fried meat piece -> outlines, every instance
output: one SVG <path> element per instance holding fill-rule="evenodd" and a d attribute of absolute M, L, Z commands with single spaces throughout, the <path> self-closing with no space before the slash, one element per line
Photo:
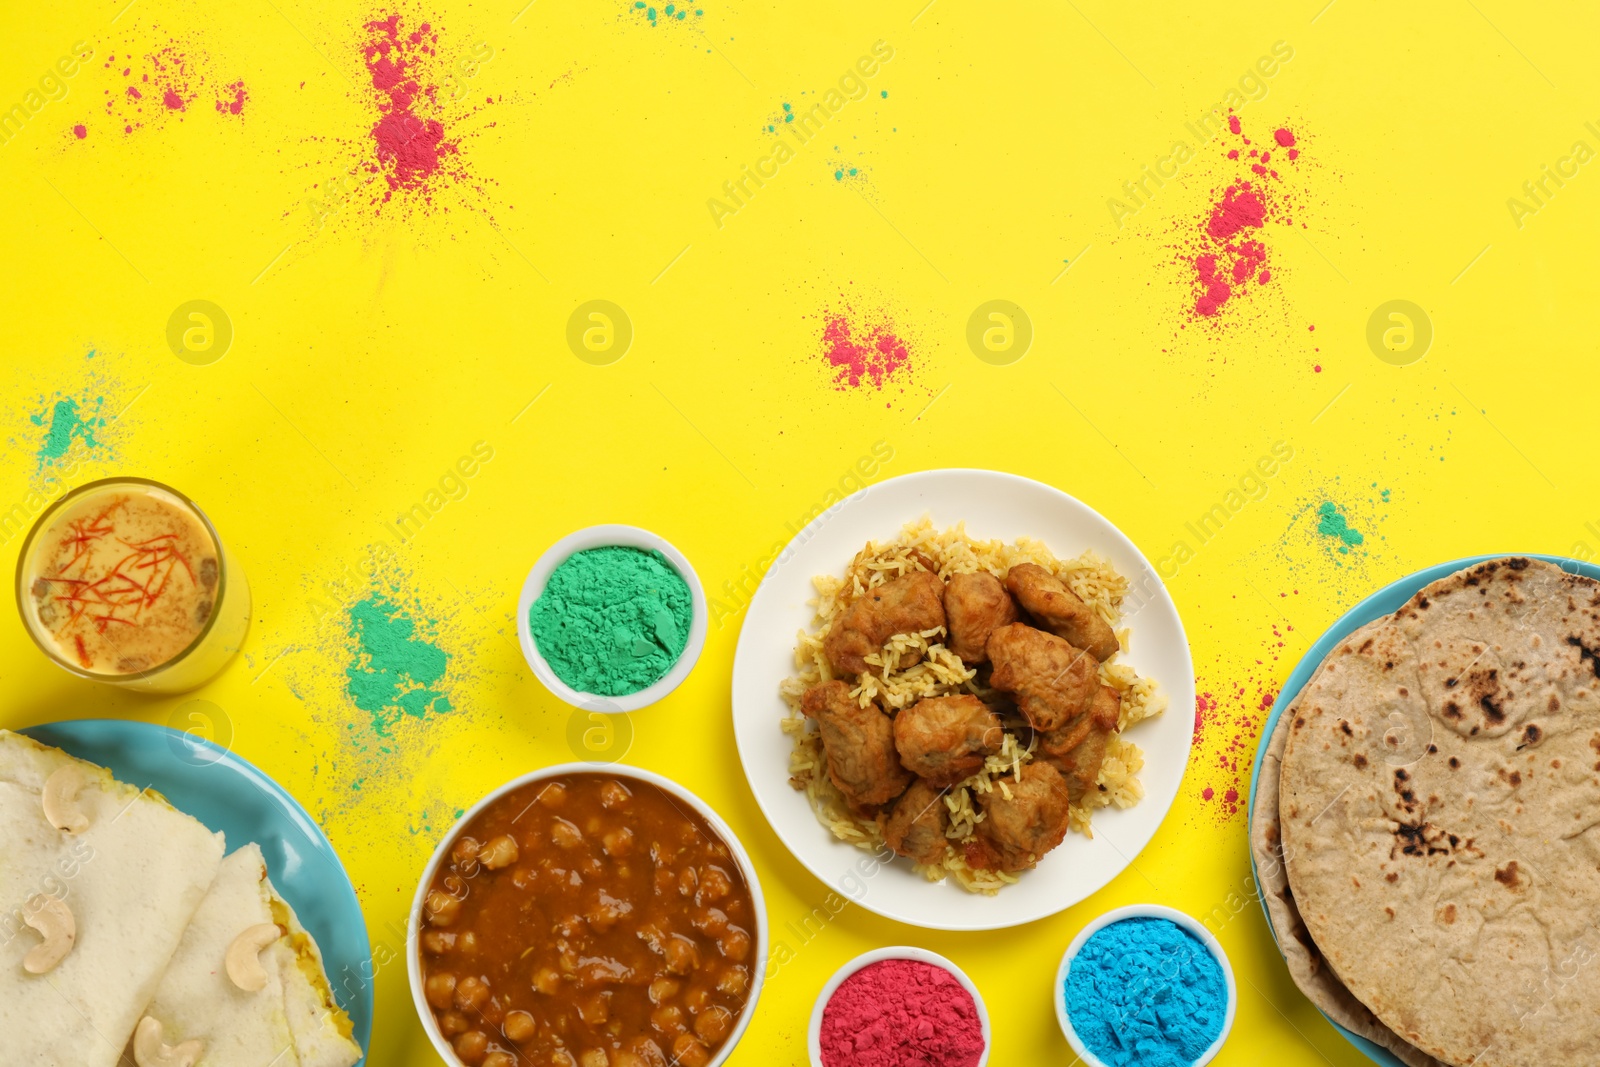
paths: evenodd
<path fill-rule="evenodd" d="M 1014 695 L 1020 710 L 1034 729 L 1045 732 L 1063 727 L 1087 708 L 1099 686 L 1097 663 L 1092 656 L 1061 638 L 1019 622 L 995 630 L 988 643 L 988 654 L 994 665 L 991 682 L 994 687 Z"/>
<path fill-rule="evenodd" d="M 868 591 L 850 605 L 835 622 L 824 640 L 824 651 L 835 671 L 842 675 L 859 675 L 869 669 L 864 657 L 881 650 L 885 641 L 894 635 L 930 629 L 945 625 L 943 601 L 944 583 L 937 575 L 928 571 L 919 570 L 909 572 Z"/>
<path fill-rule="evenodd" d="M 930 866 L 939 864 L 945 855 L 948 814 L 944 799 L 944 791 L 923 780 L 918 780 L 898 799 L 883 828 L 884 841 L 899 855 L 908 857 L 916 863 Z"/>
<path fill-rule="evenodd" d="M 999 751 L 1004 736 L 1000 720 L 977 696 L 963 695 L 927 698 L 899 712 L 894 721 L 894 738 L 902 766 L 936 786 L 951 786 L 981 770 L 986 756 Z"/>
<path fill-rule="evenodd" d="M 1087 650 L 1102 662 L 1119 651 L 1120 645 L 1110 625 L 1094 610 L 1061 581 L 1038 564 L 1024 563 L 1010 568 L 1005 581 L 1006 589 L 1016 597 L 1022 608 L 1041 623 L 1044 628 L 1074 645 Z"/>
<path fill-rule="evenodd" d="M 1040 735 L 1039 750 L 1041 758 L 1054 765 L 1062 773 L 1071 802 L 1076 803 L 1096 784 L 1105 757 L 1108 744 L 1118 725 L 1121 697 L 1117 690 L 1109 686 L 1101 686 L 1088 709 L 1063 728 Z"/>
<path fill-rule="evenodd" d="M 978 572 L 951 575 L 944 592 L 944 608 L 948 622 L 949 648 L 971 668 L 988 660 L 986 649 L 989 636 L 998 628 L 1017 621 L 1018 616 L 1015 603 L 998 578 L 987 572 Z"/>
<path fill-rule="evenodd" d="M 1069 797 L 1066 784 L 1058 770 L 1049 763 L 1036 760 L 1023 767 L 1019 776 L 997 779 L 995 789 L 984 795 L 981 802 L 985 817 L 978 825 L 978 834 L 993 848 L 997 867 L 1012 872 L 1032 868 L 1042 856 L 1062 842 L 1068 830 Z M 1011 795 L 1007 798 L 999 783 L 1005 783 Z"/>
<path fill-rule="evenodd" d="M 911 776 L 900 764 L 894 744 L 893 721 L 874 703 L 860 707 L 846 682 L 835 680 L 814 686 L 804 692 L 801 699 L 803 713 L 817 722 L 827 759 L 829 777 L 851 805 L 859 809 L 881 805 L 900 795 L 911 781 Z"/>

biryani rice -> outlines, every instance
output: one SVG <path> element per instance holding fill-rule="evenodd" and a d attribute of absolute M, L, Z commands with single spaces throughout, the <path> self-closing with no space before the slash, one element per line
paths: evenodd
<path fill-rule="evenodd" d="M 1057 576 L 1114 628 L 1124 653 L 1128 646 L 1128 631 L 1120 626 L 1119 606 L 1129 582 L 1092 549 L 1068 561 L 1056 558 L 1041 541 L 1023 537 L 1014 543 L 970 538 L 962 524 L 940 531 L 926 518 L 907 524 L 893 541 L 870 542 L 852 561 L 842 578 L 824 574 L 814 578 L 816 614 L 811 631 L 799 633 L 795 656 L 796 673 L 780 683 L 780 693 L 790 712 L 781 725 L 793 742 L 789 763 L 790 782 L 805 794 L 818 819 L 836 838 L 873 852 L 885 848 L 880 822 L 855 815 L 828 776 L 821 739 L 799 710 L 804 690 L 836 677 L 822 644 L 837 617 L 866 591 L 918 568 L 917 556 L 931 563 L 941 579 L 982 570 L 1000 577 L 1020 563 L 1035 563 Z M 979 684 L 977 674 L 944 645 L 943 627 L 891 637 L 882 651 L 865 656 L 870 669 L 850 691 L 862 706 L 874 700 L 895 712 L 928 697 L 970 693 L 989 700 L 996 695 Z M 1101 682 L 1121 694 L 1118 732 L 1109 739 L 1097 786 L 1069 809 L 1069 828 L 1090 837 L 1092 811 L 1107 806 L 1130 808 L 1145 795 L 1137 775 L 1143 767 L 1143 753 L 1121 733 L 1166 709 L 1166 699 L 1153 679 L 1139 677 L 1131 666 L 1113 659 L 1100 665 Z M 969 868 L 960 846 L 971 840 L 984 815 L 974 798 L 997 788 L 1010 793 L 1002 776 L 1016 774 L 1034 755 L 1019 739 L 1025 722 L 1010 715 L 1001 750 L 986 759 L 984 768 L 944 794 L 951 825 L 943 862 L 915 868 L 931 882 L 952 878 L 967 891 L 992 895 L 1018 879 L 1014 874 Z"/>

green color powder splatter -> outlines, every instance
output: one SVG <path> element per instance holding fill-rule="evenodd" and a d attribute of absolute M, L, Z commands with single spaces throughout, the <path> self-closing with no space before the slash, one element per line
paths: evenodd
<path fill-rule="evenodd" d="M 422 718 L 431 713 L 447 713 L 453 710 L 447 695 L 438 687 L 450 663 L 447 652 L 415 636 L 415 621 L 381 593 L 375 592 L 354 603 L 348 610 L 348 632 L 356 644 L 356 658 L 346 669 L 348 694 L 355 705 L 372 716 L 373 731 L 382 737 L 405 716 Z"/>
<path fill-rule="evenodd" d="M 575 690 L 598 695 L 619 696 L 639 692 L 664 676 L 684 651 L 693 616 L 690 590 L 682 577 L 659 552 L 619 546 L 584 550 L 566 559 L 552 572 L 543 592 L 529 610 L 530 629 L 541 655 L 560 679 Z"/>
<path fill-rule="evenodd" d="M 1341 543 L 1338 549 L 1342 554 L 1348 554 L 1351 546 L 1361 545 L 1364 541 L 1363 535 L 1357 530 L 1349 526 L 1346 518 L 1331 501 L 1325 501 L 1319 506 L 1318 513 L 1319 521 L 1317 529 L 1320 534 L 1338 539 Z"/>
<path fill-rule="evenodd" d="M 46 411 L 29 416 L 34 426 L 48 427 L 37 451 L 37 469 L 41 470 L 65 457 L 75 442 L 92 451 L 100 449 L 97 433 L 108 421 L 98 413 L 103 404 L 103 396 L 81 402 L 71 397 L 57 398 Z"/>

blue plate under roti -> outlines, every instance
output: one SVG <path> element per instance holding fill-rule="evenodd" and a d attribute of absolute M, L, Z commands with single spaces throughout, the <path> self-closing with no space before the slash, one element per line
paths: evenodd
<path fill-rule="evenodd" d="M 17 732 L 109 769 L 119 780 L 141 788 L 151 788 L 211 829 L 225 834 L 229 852 L 252 840 L 261 847 L 274 885 L 318 943 L 335 997 L 354 1024 L 354 1038 L 365 1051 L 370 1045 L 374 999 L 371 955 L 364 918 L 352 885 L 334 849 L 317 824 L 290 794 L 251 763 L 201 738 L 158 725 L 118 720 L 78 720 L 35 726 Z"/>
<path fill-rule="evenodd" d="M 1364 625 L 1396 611 L 1418 591 L 1430 583 L 1481 562 L 1505 558 L 1514 552 L 1465 558 L 1433 566 L 1399 579 L 1364 599 L 1334 623 L 1309 649 L 1286 681 L 1265 724 L 1254 760 L 1248 808 L 1253 823 L 1256 786 L 1266 745 L 1282 711 L 1299 693 L 1325 657 L 1348 635 Z M 1330 1021 L 1335 1029 L 1354 1046 L 1374 1062 L 1389 1067 L 1405 1067 L 1403 1062 L 1387 1050 Z M 1523 554 L 1558 566 L 1569 573 L 1600 580 L 1600 567 L 1571 558 L 1536 554 Z M 1252 873 L 1256 880 L 1257 897 L 1266 913 L 1265 901 L 1255 869 L 1252 849 Z M 1265 917 L 1276 941 L 1278 937 L 1269 912 Z"/>

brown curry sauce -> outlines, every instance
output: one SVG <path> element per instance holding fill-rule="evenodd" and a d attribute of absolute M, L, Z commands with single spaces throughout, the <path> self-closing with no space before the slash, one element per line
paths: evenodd
<path fill-rule="evenodd" d="M 425 996 L 445 1037 L 466 1067 L 705 1067 L 732 1033 L 746 1004 L 758 958 L 752 897 L 736 858 L 699 814 L 650 782 L 582 772 L 530 783 L 496 799 L 463 828 L 436 873 L 425 899 L 420 947 Z"/>

